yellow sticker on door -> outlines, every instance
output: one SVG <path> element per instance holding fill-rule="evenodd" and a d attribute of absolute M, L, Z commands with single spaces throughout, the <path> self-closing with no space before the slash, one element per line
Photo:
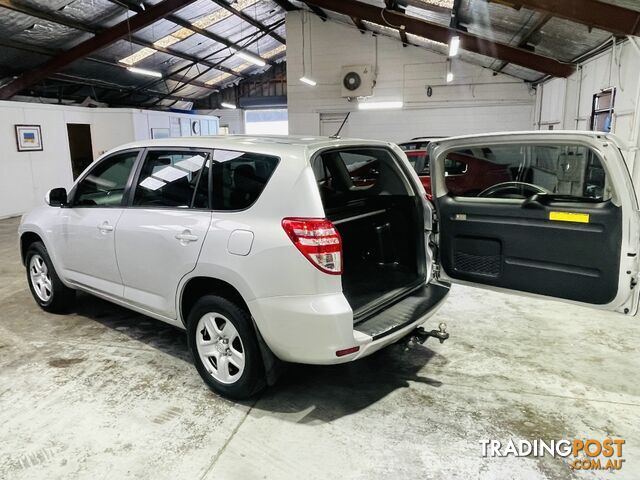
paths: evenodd
<path fill-rule="evenodd" d="M 581 223 L 589 223 L 589 214 L 584 213 L 566 212 L 554 211 L 549 212 L 549 220 L 556 221 L 572 222 Z"/>

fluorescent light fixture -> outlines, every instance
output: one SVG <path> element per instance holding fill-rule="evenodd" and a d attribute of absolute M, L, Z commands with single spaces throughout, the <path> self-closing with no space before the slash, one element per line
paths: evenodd
<path fill-rule="evenodd" d="M 126 69 L 133 73 L 154 77 L 160 78 L 162 77 L 162 73 L 155 71 L 140 68 L 131 66 L 130 66 Z"/>
<path fill-rule="evenodd" d="M 231 103 L 225 102 L 221 102 L 221 104 L 220 104 L 223 108 L 232 109 L 236 109 L 236 105 Z"/>
<path fill-rule="evenodd" d="M 318 83 L 314 80 L 305 76 L 301 76 L 299 80 L 304 83 L 311 86 L 316 86 L 317 84 Z"/>
<path fill-rule="evenodd" d="M 449 57 L 454 57 L 458 54 L 460 43 L 460 37 L 456 35 L 457 36 L 453 36 L 450 38 L 449 47 Z"/>
<path fill-rule="evenodd" d="M 265 60 L 261 58 L 244 51 L 236 51 L 235 54 L 239 57 L 249 62 L 258 66 L 265 66 L 266 64 Z"/>
<path fill-rule="evenodd" d="M 448 83 L 452 82 L 454 77 L 453 73 L 449 71 L 446 75 L 446 82 Z"/>
<path fill-rule="evenodd" d="M 358 108 L 361 110 L 368 110 L 389 109 L 398 109 L 403 107 L 403 101 L 383 101 L 381 102 L 366 102 L 358 103 Z"/>

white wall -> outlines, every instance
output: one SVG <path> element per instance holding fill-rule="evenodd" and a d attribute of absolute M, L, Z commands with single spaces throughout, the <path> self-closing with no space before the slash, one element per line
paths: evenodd
<path fill-rule="evenodd" d="M 310 87 L 298 81 L 302 74 L 302 39 L 301 12 L 289 12 L 286 22 L 288 44 L 287 55 L 287 84 L 290 134 L 316 134 L 328 132 L 347 111 L 353 112 L 343 136 L 381 139 L 399 142 L 416 136 L 433 135 L 452 135 L 502 130 L 522 130 L 531 128 L 536 94 L 521 80 L 502 74 L 494 76 L 490 70 L 456 60 L 453 65 L 454 81 L 450 84 L 445 83 L 446 57 L 418 47 L 403 47 L 399 41 L 383 36 L 377 36 L 378 75 L 372 101 L 403 100 L 403 110 L 357 111 L 356 105 L 341 97 L 341 66 L 376 63 L 376 39 L 370 34 L 361 34 L 356 28 L 330 21 L 323 22 L 314 15 L 308 15 L 305 27 L 305 53 L 307 74 L 319 83 L 316 87 Z M 321 118 L 340 113 L 329 120 L 330 127 L 321 129 Z M 426 86 L 432 86 L 433 96 L 427 97 Z"/>
<path fill-rule="evenodd" d="M 94 159 L 110 149 L 131 141 L 151 138 L 150 128 L 169 128 L 171 116 L 212 123 L 216 134 L 218 123 L 217 117 L 128 109 L 89 108 L 19 102 L 0 101 L 0 218 L 22 214 L 35 206 L 43 203 L 45 193 L 54 186 L 70 187 L 73 181 L 66 123 L 77 123 L 90 124 Z M 19 152 L 16 145 L 15 124 L 41 125 L 43 152 Z"/>
<path fill-rule="evenodd" d="M 636 49 L 631 42 L 640 40 L 635 38 L 615 47 L 615 55 L 613 46 L 606 51 L 580 65 L 576 73 L 566 79 L 554 79 L 538 86 L 534 127 L 547 130 L 551 124 L 554 129 L 572 129 L 589 130 L 593 95 L 606 88 L 616 87 L 616 94 L 612 127 L 612 132 L 628 143 L 631 149 L 639 146 L 640 120 L 639 104 L 640 96 L 640 49 Z M 635 161 L 634 182 L 640 184 L 639 162 Z M 635 151 L 627 156 L 633 168 Z"/>
<path fill-rule="evenodd" d="M 245 134 L 244 115 L 244 109 L 226 109 L 204 110 L 199 111 L 199 113 L 210 115 L 214 115 L 218 117 L 220 126 L 225 126 L 229 127 L 229 134 Z"/>

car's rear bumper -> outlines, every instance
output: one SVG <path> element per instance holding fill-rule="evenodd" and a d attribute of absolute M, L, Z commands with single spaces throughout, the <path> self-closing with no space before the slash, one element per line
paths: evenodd
<path fill-rule="evenodd" d="M 342 293 L 313 296 L 275 297 L 254 300 L 249 303 L 249 307 L 263 338 L 274 354 L 283 361 L 313 364 L 333 364 L 349 362 L 364 357 L 400 339 L 425 322 L 443 302 L 449 290 L 449 286 L 435 285 L 427 285 L 374 316 L 354 325 L 352 309 Z M 358 351 L 338 358 L 335 352 L 355 346 L 359 347 Z"/>

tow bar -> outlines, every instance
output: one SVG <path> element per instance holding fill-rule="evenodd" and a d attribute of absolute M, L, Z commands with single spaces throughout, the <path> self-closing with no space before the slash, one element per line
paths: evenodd
<path fill-rule="evenodd" d="M 443 322 L 438 325 L 438 330 L 427 331 L 422 327 L 418 327 L 412 332 L 410 336 L 412 341 L 417 343 L 422 344 L 430 337 L 434 337 L 438 339 L 442 345 L 442 343 L 449 338 L 449 333 L 446 331 L 447 327 L 446 323 Z"/>

